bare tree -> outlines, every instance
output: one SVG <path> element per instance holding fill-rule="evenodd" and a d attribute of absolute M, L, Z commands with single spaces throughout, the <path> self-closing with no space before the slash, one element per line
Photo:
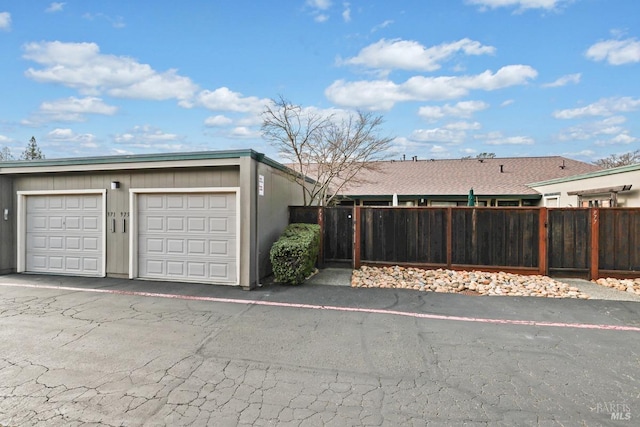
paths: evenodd
<path fill-rule="evenodd" d="M 640 163 L 640 150 L 635 150 L 635 151 L 626 153 L 619 155 L 613 154 L 609 156 L 595 161 L 594 164 L 598 166 L 602 167 L 606 169 L 633 164 Z"/>
<path fill-rule="evenodd" d="M 0 161 L 7 161 L 14 160 L 14 156 L 13 156 L 9 147 L 5 146 L 0 151 Z"/>
<path fill-rule="evenodd" d="M 290 176 L 302 186 L 304 205 L 320 204 L 325 205 L 330 204 L 338 193 L 345 185 L 359 181 L 358 175 L 361 171 L 376 169 L 376 160 L 382 160 L 388 157 L 387 152 L 393 138 L 380 136 L 379 132 L 383 122 L 383 117 L 368 113 L 358 112 L 339 117 L 335 114 L 325 115 L 310 109 L 304 109 L 280 97 L 267 107 L 263 113 L 262 133 L 265 138 L 270 141 L 284 159 L 290 161 L 295 173 Z"/>

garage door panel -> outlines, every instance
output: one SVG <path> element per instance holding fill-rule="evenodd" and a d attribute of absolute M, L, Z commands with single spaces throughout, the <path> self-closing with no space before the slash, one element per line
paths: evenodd
<path fill-rule="evenodd" d="M 138 277 L 146 278 L 219 283 L 236 283 L 237 255 L 235 251 L 236 245 L 235 193 L 209 194 L 170 193 L 172 194 L 139 194 L 138 199 Z"/>
<path fill-rule="evenodd" d="M 49 239 L 48 249 L 65 249 L 65 243 L 64 245 L 65 239 L 61 236 L 54 236 L 50 238 Z M 68 244 L 67 247 L 69 247 Z M 68 239 L 71 240 L 73 239 Z"/>
<path fill-rule="evenodd" d="M 99 218 L 95 216 L 87 216 L 82 219 L 83 229 L 86 231 L 98 231 L 100 226 L 100 218 Z"/>
<path fill-rule="evenodd" d="M 67 210 L 80 210 L 84 205 L 81 198 L 76 197 L 72 196 L 69 196 L 64 199 L 65 204 L 67 205 L 65 206 Z"/>
<path fill-rule="evenodd" d="M 207 244 L 207 239 L 187 239 L 187 253 L 190 255 L 198 255 L 207 256 L 206 248 Z"/>
<path fill-rule="evenodd" d="M 93 209 L 97 210 L 101 208 L 99 202 L 101 201 L 97 198 L 82 198 L 83 203 L 82 204 L 82 208 L 86 210 L 89 209 Z"/>
<path fill-rule="evenodd" d="M 180 277 L 184 276 L 184 263 L 176 261 L 167 261 L 166 264 L 166 269 L 167 275 L 176 277 Z"/>
<path fill-rule="evenodd" d="M 229 199 L 223 195 L 210 195 L 208 198 L 208 206 L 213 209 L 221 209 L 225 210 L 231 208 L 228 203 Z"/>
<path fill-rule="evenodd" d="M 206 209 L 206 196 L 204 195 L 188 195 L 182 199 L 186 200 L 186 204 L 190 210 L 192 209 L 196 210 L 198 209 L 202 210 Z"/>
<path fill-rule="evenodd" d="M 64 230 L 64 221 L 62 217 L 60 216 L 53 216 L 49 218 L 48 229 L 51 230 L 55 230 L 60 231 Z"/>
<path fill-rule="evenodd" d="M 82 239 L 79 237 L 69 237 L 65 239 L 66 247 L 67 250 L 81 250 L 82 248 Z M 50 245 L 53 246 L 53 242 L 55 238 L 52 238 L 51 241 Z M 62 239 L 60 239 L 60 244 L 62 244 Z M 59 247 L 62 249 L 65 247 Z"/>
<path fill-rule="evenodd" d="M 166 253 L 172 255 L 185 255 L 185 243 L 183 239 L 173 239 L 169 238 L 165 240 L 167 249 Z"/>
<path fill-rule="evenodd" d="M 184 232 L 185 230 L 185 218 L 172 216 L 173 217 L 168 217 L 166 220 L 167 227 L 166 231 L 169 232 Z"/>
<path fill-rule="evenodd" d="M 48 207 L 50 209 L 62 209 L 64 208 L 64 204 L 63 197 L 59 196 L 49 196 L 49 200 Z"/>
<path fill-rule="evenodd" d="M 164 226 L 164 218 L 155 216 L 151 217 L 146 217 L 145 220 L 145 228 L 150 231 L 157 231 L 161 232 L 165 231 Z"/>
<path fill-rule="evenodd" d="M 84 237 L 82 240 L 83 243 L 82 250 L 86 252 L 98 251 L 100 249 L 99 244 L 100 244 L 100 240 L 94 237 Z"/>
<path fill-rule="evenodd" d="M 81 223 L 82 219 L 78 216 L 67 216 L 65 220 L 65 225 L 67 230 L 80 230 L 81 228 Z"/>
<path fill-rule="evenodd" d="M 191 232 L 202 233 L 206 232 L 206 228 L 207 218 L 203 217 L 189 217 L 187 220 L 188 226 L 187 231 L 191 233 Z"/>
<path fill-rule="evenodd" d="M 145 253 L 164 254 L 165 240 L 164 238 L 152 238 L 146 237 L 139 241 L 140 248 L 139 249 L 140 253 Z"/>
<path fill-rule="evenodd" d="M 98 194 L 84 194 L 80 195 L 26 195 L 25 270 L 29 272 L 37 272 L 95 276 L 103 274 L 103 254 L 102 250 L 103 230 L 102 196 Z"/>
<path fill-rule="evenodd" d="M 230 272 L 229 271 L 229 266 L 228 264 L 218 263 L 210 263 L 209 266 L 210 273 L 212 278 L 216 278 L 223 279 L 229 276 Z"/>
<path fill-rule="evenodd" d="M 225 240 L 220 241 L 216 240 L 209 241 L 209 252 L 211 255 L 222 256 L 232 256 L 235 252 L 235 245 L 229 243 L 229 241 Z"/>

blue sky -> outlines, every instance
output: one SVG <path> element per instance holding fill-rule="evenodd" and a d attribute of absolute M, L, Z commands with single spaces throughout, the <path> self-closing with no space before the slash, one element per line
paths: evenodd
<path fill-rule="evenodd" d="M 253 148 L 278 159 L 278 155 L 260 136 L 261 113 L 270 99 L 281 97 L 319 112 L 372 111 L 385 117 L 383 134 L 395 137 L 391 155 L 424 158 L 456 158 L 494 151 L 499 157 L 560 155 L 587 161 L 640 148 L 640 0 L 297 0 L 261 1 L 68 0 L 64 2 L 0 0 L 0 47 L 2 54 L 0 89 L 0 147 L 8 147 L 17 158 L 33 135 L 47 158 Z"/>

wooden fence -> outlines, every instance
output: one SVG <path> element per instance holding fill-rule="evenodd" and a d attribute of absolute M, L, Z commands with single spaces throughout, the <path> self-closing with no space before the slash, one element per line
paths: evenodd
<path fill-rule="evenodd" d="M 472 269 L 595 279 L 601 277 L 640 277 L 640 208 L 521 208 L 445 207 L 441 208 L 421 207 L 290 207 L 290 222 L 319 223 L 322 230 L 321 262 L 349 262 L 355 269 L 362 265 L 401 265 L 428 268 Z"/>

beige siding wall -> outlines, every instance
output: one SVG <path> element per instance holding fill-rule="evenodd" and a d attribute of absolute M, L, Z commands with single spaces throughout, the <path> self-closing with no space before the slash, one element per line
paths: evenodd
<path fill-rule="evenodd" d="M 106 271 L 108 276 L 128 277 L 129 265 L 129 235 L 131 214 L 129 206 L 129 188 L 184 188 L 207 187 L 239 187 L 240 183 L 237 166 L 220 167 L 190 169 L 160 169 L 131 171 L 62 173 L 18 176 L 15 179 L 15 187 L 7 191 L 1 187 L 2 194 L 14 195 L 10 200 L 15 203 L 15 192 L 20 191 L 88 189 L 107 189 L 107 215 L 106 222 L 107 238 Z M 112 190 L 110 186 L 112 181 L 120 181 L 120 188 Z M 115 232 L 111 232 L 111 222 L 114 218 L 116 222 Z M 15 254 L 12 254 L 10 263 L 15 270 Z M 0 256 L 0 269 L 5 257 L 4 252 Z M 0 186 L 2 186 L 7 177 L 1 177 Z M 15 224 L 15 215 L 10 224 Z M 11 235 L 15 236 L 14 230 L 10 230 Z"/>
<path fill-rule="evenodd" d="M 303 205 L 302 187 L 289 179 L 286 173 L 259 163 L 258 174 L 264 176 L 264 196 L 258 195 L 257 205 L 258 209 L 258 239 L 260 243 L 258 249 L 259 262 L 258 266 L 260 279 L 265 277 L 272 273 L 272 269 L 269 257 L 269 252 L 272 245 L 278 238 L 288 223 L 288 205 Z"/>
<path fill-rule="evenodd" d="M 618 193 L 617 199 L 619 207 L 640 207 L 640 169 L 637 170 L 602 176 L 583 179 L 533 187 L 537 191 L 544 195 L 540 206 L 554 207 L 557 199 L 557 207 L 578 207 L 578 195 L 568 196 L 568 192 L 626 185 L 632 184 L 631 191 Z"/>
<path fill-rule="evenodd" d="M 16 266 L 14 245 L 15 243 L 15 222 L 16 224 L 15 206 L 13 196 L 13 182 L 12 178 L 4 176 L 0 176 L 0 274 L 14 272 Z M 7 211 L 7 217 L 6 221 L 4 216 L 5 208 Z"/>

